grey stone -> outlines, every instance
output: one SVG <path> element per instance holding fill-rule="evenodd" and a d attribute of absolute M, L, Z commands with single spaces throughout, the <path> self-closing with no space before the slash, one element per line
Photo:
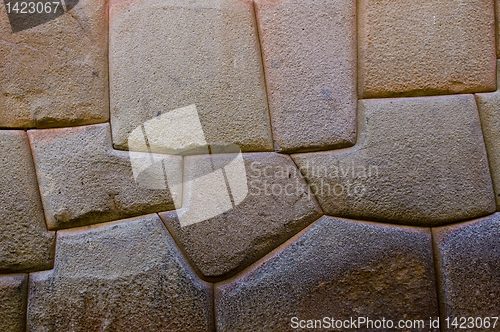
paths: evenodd
<path fill-rule="evenodd" d="M 8 275 L 0 275 L 0 317 L 3 317 L 0 321 L 0 330 L 4 332 L 22 332 L 26 331 L 26 312 L 28 275 L 24 274 L 12 274 Z"/>

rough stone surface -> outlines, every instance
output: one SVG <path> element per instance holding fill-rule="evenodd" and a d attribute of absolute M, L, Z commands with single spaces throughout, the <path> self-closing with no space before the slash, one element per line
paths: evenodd
<path fill-rule="evenodd" d="M 218 331 L 293 331 L 290 318 L 307 319 L 322 319 L 327 316 L 342 319 L 364 316 L 373 319 L 423 319 L 428 321 L 429 317 L 437 317 L 438 313 L 430 231 L 427 229 L 359 222 L 325 216 L 312 225 L 307 231 L 289 242 L 285 247 L 270 255 L 237 278 L 216 285 L 215 292 Z M 369 331 L 358 326 L 357 330 Z"/>
<path fill-rule="evenodd" d="M 84 227 L 71 230 L 58 231 L 56 257 L 54 270 L 34 273 L 30 276 L 29 287 L 28 322 L 30 331 L 212 331 L 213 321 L 213 302 L 211 285 L 198 279 L 187 264 L 157 214 L 124 221 Z"/>
<path fill-rule="evenodd" d="M 0 275 L 0 317 L 3 317 L 0 321 L 0 330 L 4 332 L 22 332 L 26 331 L 25 325 L 26 319 L 27 285 L 27 274 L 12 274 L 10 275 Z"/>
<path fill-rule="evenodd" d="M 54 239 L 54 234 L 48 231 L 46 226 L 29 144 L 25 131 L 0 131 L 0 260 L 0 272 L 12 272 L 41 270 L 51 268 L 53 263 Z"/>
<path fill-rule="evenodd" d="M 351 218 L 417 225 L 438 225 L 482 216 L 495 211 L 494 196 L 480 124 L 474 97 L 470 95 L 363 100 L 358 103 L 360 136 L 356 146 L 350 149 L 297 155 L 293 157 L 306 178 L 326 214 Z"/>
<path fill-rule="evenodd" d="M 28 130 L 36 167 L 42 200 L 49 229 L 58 229 L 109 221 L 154 212 L 175 209 L 175 204 L 180 205 L 181 191 L 169 186 L 164 189 L 152 189 L 141 185 L 134 176 L 129 152 L 112 150 L 109 124 L 99 124 L 87 126 L 61 129 Z M 164 156 L 159 158 L 164 164 L 164 170 L 180 184 L 182 176 L 182 156 Z M 148 155 L 144 154 L 147 160 Z"/>
<path fill-rule="evenodd" d="M 488 157 L 489 165 L 495 191 L 497 210 L 500 210 L 500 142 L 498 139 L 498 134 L 500 131 L 500 92 L 498 89 L 496 92 L 490 93 L 479 93 L 475 95 L 482 127 L 483 134 Z M 500 79 L 500 75 L 497 74 L 499 79 Z M 500 70 L 500 67 L 496 67 Z"/>
<path fill-rule="evenodd" d="M 110 76 L 111 118 L 114 146 L 119 149 L 127 149 L 128 134 L 146 121 L 164 113 L 195 104 L 206 139 L 209 144 L 234 143 L 246 151 L 269 151 L 273 149 L 261 57 L 252 2 L 243 0 L 196 0 L 188 2 L 176 0 L 156 0 L 132 1 L 112 0 L 110 7 Z"/>
<path fill-rule="evenodd" d="M 107 7 L 104 0 L 82 0 L 78 1 L 67 1 L 67 6 L 73 8 L 65 14 L 62 10 L 59 15 L 49 21 L 21 31 L 12 32 L 5 6 L 0 7 L 0 71 L 0 127 L 37 128 L 70 126 L 104 122 L 109 120 L 108 84 L 107 47 Z M 28 18 L 24 23 L 28 22 L 34 18 Z"/>
<path fill-rule="evenodd" d="M 355 142 L 355 125 L 357 96 L 356 91 L 357 78 L 356 73 L 357 62 L 356 37 L 356 2 L 351 0 L 330 0 L 314 1 L 286 0 L 282 1 L 256 0 L 256 9 L 266 74 L 269 104 L 273 128 L 273 136 L 278 149 L 285 151 L 308 151 L 352 146 Z"/>
<path fill-rule="evenodd" d="M 433 237 L 435 242 L 437 270 L 439 274 L 440 312 L 443 319 L 447 317 L 497 317 L 500 310 L 500 269 L 498 263 L 500 259 L 500 213 L 495 213 L 494 215 L 465 223 L 433 229 Z M 467 329 L 471 331 L 479 331 L 482 329 Z M 448 331 L 455 331 L 451 327 Z"/>
<path fill-rule="evenodd" d="M 448 0 L 437 1 L 433 0 L 416 1 L 408 0 L 397 1 L 387 0 L 361 0 L 358 4 L 358 14 L 359 94 L 361 98 L 445 94 L 492 91 L 496 88 L 495 69 L 496 64 L 495 47 L 494 2 L 489 0 L 466 0 L 462 1 Z"/>
<path fill-rule="evenodd" d="M 242 172 L 231 178 L 231 169 L 225 167 L 233 202 L 228 204 L 228 209 L 220 209 L 204 218 L 199 218 L 197 222 L 183 227 L 178 217 L 185 218 L 185 214 L 214 209 L 212 201 L 207 199 L 207 195 L 221 199 L 217 192 L 227 192 L 225 179 L 208 178 L 207 181 L 192 181 L 212 171 L 212 167 L 219 169 L 229 164 L 232 155 L 192 156 L 185 158 L 184 208 L 195 212 L 179 210 L 174 212 L 160 214 L 167 226 L 189 258 L 204 276 L 217 278 L 226 277 L 239 271 L 253 263 L 321 216 L 321 209 L 289 156 L 272 153 L 244 153 L 241 162 L 244 168 Z M 246 186 L 247 192 L 239 193 Z M 243 184 L 236 182 L 242 180 Z"/>

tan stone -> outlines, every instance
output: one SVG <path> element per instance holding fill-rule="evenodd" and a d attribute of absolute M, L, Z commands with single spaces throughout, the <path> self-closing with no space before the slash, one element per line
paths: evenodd
<path fill-rule="evenodd" d="M 73 7 L 66 14 L 58 16 L 47 22 L 21 31 L 13 32 L 4 6 L 0 6 L 0 99 L 0 127 L 36 128 L 70 126 L 104 122 L 109 120 L 108 83 L 107 50 L 107 7 L 104 0 L 80 0 L 76 5 L 74 1 L 68 1 L 68 7 Z"/>
<path fill-rule="evenodd" d="M 26 274 L 13 274 L 9 275 L 0 275 L 0 317 L 2 318 L 0 321 L 0 330 L 4 332 L 22 332 L 26 331 L 25 323 L 26 321 L 27 286 L 27 281 L 28 279 Z"/>
<path fill-rule="evenodd" d="M 156 117 L 195 104 L 207 143 L 218 144 L 235 143 L 246 151 L 269 151 L 273 149 L 261 58 L 252 2 L 244 0 L 197 0 L 189 2 L 175 0 L 112 1 L 110 7 L 110 77 L 111 119 L 114 146 L 119 149 L 128 149 L 128 135 L 145 122 Z"/>
<path fill-rule="evenodd" d="M 278 149 L 285 151 L 303 151 L 322 150 L 351 146 L 355 143 L 355 125 L 357 96 L 356 91 L 357 78 L 356 73 L 357 62 L 356 37 L 356 2 L 351 0 L 332 0 L 312 1 L 286 0 L 280 1 L 256 0 L 256 10 L 266 74 L 269 104 L 273 128 L 273 136 Z"/>
<path fill-rule="evenodd" d="M 395 324 L 401 319 L 429 321 L 429 317 L 437 317 L 438 309 L 430 230 L 428 229 L 360 222 L 324 216 L 303 233 L 295 237 L 284 246 L 253 266 L 240 276 L 215 285 L 215 297 L 218 331 L 295 331 L 292 319 L 321 319 L 328 317 L 339 320 L 362 317 L 368 317 L 373 320 L 394 320 Z M 373 331 L 377 329 L 357 325 L 348 329 L 333 329 L 337 331 Z M 333 331 L 327 326 L 322 326 L 328 331 Z"/>
<path fill-rule="evenodd" d="M 38 188 L 36 176 L 27 135 L 24 131 L 8 131 L 2 130 L 0 134 L 0 260 L 0 272 L 26 272 L 51 268 L 53 263 L 54 247 L 54 234 L 48 231 L 46 226 Z"/>
<path fill-rule="evenodd" d="M 224 154 L 208 156 L 190 156 L 185 158 L 185 175 L 183 208 L 174 212 L 160 214 L 179 244 L 201 274 L 209 278 L 219 279 L 232 275 L 253 263 L 321 216 L 321 209 L 289 156 L 272 153 L 249 153 L 241 155 Z"/>
<path fill-rule="evenodd" d="M 150 158 L 154 158 L 169 176 L 174 185 L 167 184 L 163 178 L 163 169 L 161 176 L 157 178 L 163 186 L 153 187 L 144 186 L 138 174 L 134 174 L 132 162 L 138 158 L 126 152 L 113 150 L 109 124 L 99 124 L 87 126 L 60 129 L 28 130 L 36 167 L 42 200 L 49 229 L 58 229 L 109 221 L 149 213 L 173 209 L 180 205 L 182 170 L 182 157 L 143 154 L 145 162 Z"/>
<path fill-rule="evenodd" d="M 495 69 L 496 64 L 495 49 L 494 2 L 489 0 L 466 0 L 462 1 L 446 0 L 439 1 L 431 0 L 416 1 L 408 0 L 393 1 L 389 0 L 361 0 L 358 4 L 358 13 L 359 95 L 363 98 L 397 96 L 411 96 L 479 92 L 492 91 L 496 89 Z"/>
<path fill-rule="evenodd" d="M 68 230 L 58 231 L 57 238 L 55 269 L 31 274 L 29 285 L 28 328 L 32 331 L 212 331 L 213 317 L 212 286 L 197 278 L 175 245 L 173 240 L 157 215 L 150 215 L 144 217 Z"/>
<path fill-rule="evenodd" d="M 500 310 L 500 270 L 498 264 L 500 257 L 500 214 L 496 213 L 491 216 L 460 224 L 433 229 L 433 238 L 435 242 L 437 272 L 439 273 L 440 311 L 443 321 L 448 317 L 497 317 Z M 485 328 L 467 329 L 473 331 L 481 331 Z M 450 325 L 449 331 L 459 330 Z M 491 319 L 491 328 L 495 319 Z M 497 326 L 490 330 L 498 330 Z"/>
<path fill-rule="evenodd" d="M 302 171 L 326 214 L 357 219 L 374 220 L 420 226 L 439 225 L 482 216 L 495 211 L 494 194 L 476 104 L 473 95 L 448 96 L 363 100 L 358 103 L 359 130 L 360 134 L 357 144 L 353 148 L 335 151 L 293 155 L 294 159 Z"/>

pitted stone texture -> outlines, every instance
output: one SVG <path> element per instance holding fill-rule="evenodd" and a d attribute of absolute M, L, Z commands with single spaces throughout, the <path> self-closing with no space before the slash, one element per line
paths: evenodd
<path fill-rule="evenodd" d="M 437 272 L 439 276 L 440 304 L 440 312 L 443 319 L 447 317 L 486 317 L 497 316 L 500 309 L 500 269 L 498 263 L 500 259 L 500 213 L 495 213 L 494 215 L 469 222 L 446 227 L 442 227 L 433 229 L 433 236 L 435 243 Z"/>
<path fill-rule="evenodd" d="M 351 149 L 295 155 L 293 157 L 306 178 L 326 214 L 357 219 L 374 220 L 419 226 L 426 225 L 438 225 L 483 216 L 495 211 L 494 196 L 480 124 L 475 101 L 472 95 L 362 100 L 358 103 L 359 128 L 360 133 L 357 145 Z"/>
<path fill-rule="evenodd" d="M 324 216 L 283 248 L 270 255 L 237 278 L 216 285 L 215 292 L 218 331 L 293 331 L 290 318 L 309 319 L 322 319 L 327 316 L 342 319 L 365 316 L 374 319 L 425 319 L 438 316 L 438 308 L 433 263 L 430 231 L 426 229 L 401 226 L 388 226 L 380 224 L 353 221 Z"/>
<path fill-rule="evenodd" d="M 34 273 L 30 276 L 28 314 L 28 323 L 30 331 L 212 331 L 213 319 L 212 286 L 198 279 L 185 261 L 165 227 L 157 215 L 151 215 L 139 218 L 70 230 L 58 231 L 56 257 L 54 270 Z"/>
<path fill-rule="evenodd" d="M 54 251 L 54 234 L 48 231 L 46 225 L 30 148 L 27 136 L 24 131 L 0 131 L 0 261 L 0 273 L 11 272 L 25 272 L 48 269 L 52 267 Z"/>
<path fill-rule="evenodd" d="M 73 8 L 67 13 L 43 24 L 13 33 L 4 6 L 0 8 L 0 89 L 0 127 L 37 128 L 71 126 L 105 122 L 109 120 L 107 49 L 107 8 L 105 0 L 81 0 L 76 3 L 69 1 L 66 5 Z"/>
<path fill-rule="evenodd" d="M 170 189 L 150 189 L 135 182 L 129 152 L 112 150 L 109 123 L 88 126 L 60 129 L 28 130 L 36 167 L 42 200 L 49 229 L 58 229 L 98 223 L 160 211 L 175 209 L 174 202 L 180 203 L 180 193 Z M 176 182 L 181 184 L 182 172 L 182 156 L 164 156 L 159 158 L 164 161 L 166 172 L 178 178 Z"/>
<path fill-rule="evenodd" d="M 26 274 L 13 274 L 9 275 L 0 275 L 0 317 L 3 317 L 0 321 L 0 330 L 3 332 L 22 332 L 26 331 L 25 323 L 26 321 L 27 284 L 28 279 Z"/>
<path fill-rule="evenodd" d="M 495 191 L 497 210 L 500 210 L 500 142 L 498 138 L 498 134 L 500 131 L 500 92 L 498 89 L 496 92 L 490 93 L 480 93 L 475 95 L 476 99 L 484 137 L 493 184 Z M 497 67 L 500 72 L 500 67 Z M 498 77 L 500 81 L 500 75 Z"/>
<path fill-rule="evenodd" d="M 256 11 L 260 34 L 266 74 L 269 103 L 273 128 L 273 135 L 278 149 L 285 151 L 302 151 L 323 150 L 351 146 L 355 143 L 355 125 L 357 96 L 356 91 L 357 78 L 356 73 L 357 61 L 356 56 L 356 2 L 351 0 L 332 0 L 312 1 L 286 0 L 282 1 L 256 0 Z"/>
<path fill-rule="evenodd" d="M 495 71 L 496 62 L 495 49 L 494 2 L 489 0 L 466 0 L 462 1 L 448 0 L 401 1 L 383 0 L 361 0 L 358 4 L 359 12 L 358 25 L 359 83 L 359 94 L 361 98 L 400 96 L 412 96 L 494 91 L 496 86 Z"/>
<path fill-rule="evenodd" d="M 243 155 L 244 171 L 238 176 L 243 184 L 231 180 L 229 169 L 226 173 L 229 177 L 229 187 L 234 201 L 238 200 L 233 208 L 229 205 L 230 209 L 212 217 L 187 226 L 182 227 L 177 216 L 185 211 L 165 213 L 160 215 L 189 258 L 203 275 L 210 278 L 219 278 L 234 274 L 253 263 L 321 216 L 322 211 L 290 157 L 274 153 L 249 153 Z M 206 198 L 208 192 L 216 186 L 216 180 L 196 183 L 190 183 L 195 179 L 212 171 L 212 167 L 219 169 L 230 161 L 231 155 L 213 155 L 211 156 L 191 156 L 185 158 L 185 180 L 187 184 L 184 188 L 184 206 L 193 209 L 210 209 L 212 205 Z M 243 195 L 238 194 L 246 185 L 249 190 Z M 226 191 L 226 185 L 221 178 L 221 191 Z"/>
<path fill-rule="evenodd" d="M 252 2 L 244 0 L 196 0 L 188 2 L 177 0 L 156 0 L 132 1 L 112 0 L 110 8 L 110 70 L 111 116 L 114 146 L 119 149 L 128 149 L 127 138 L 134 129 L 148 120 L 171 111 L 195 104 L 206 140 L 210 144 L 236 143 L 245 151 L 269 151 L 273 149 L 261 57 Z"/>

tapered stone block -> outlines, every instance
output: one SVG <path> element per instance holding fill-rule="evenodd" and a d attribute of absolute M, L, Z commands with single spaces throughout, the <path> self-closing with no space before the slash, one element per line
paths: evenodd
<path fill-rule="evenodd" d="M 326 214 L 357 219 L 364 219 L 420 226 L 434 226 L 483 216 L 495 211 L 494 193 L 476 104 L 473 95 L 448 96 L 363 100 L 358 103 L 360 136 L 356 146 L 350 149 L 294 155 L 294 159 L 303 173 Z"/>
<path fill-rule="evenodd" d="M 46 226 L 30 148 L 28 138 L 24 131 L 5 131 L 0 131 L 0 262 L 0 272 L 25 272 L 48 269 L 52 267 L 54 254 L 54 233 L 48 231 Z"/>
<path fill-rule="evenodd" d="M 112 0 L 110 6 L 110 69 L 111 119 L 114 146 L 119 149 L 128 149 L 128 135 L 145 122 L 159 116 L 193 105 L 197 108 L 197 116 L 208 144 L 237 144 L 245 151 L 269 151 L 273 149 L 261 57 L 252 2 L 243 0 L 198 0 L 189 2 L 174 0 L 160 0 L 132 1 Z"/>
<path fill-rule="evenodd" d="M 190 268 L 157 215 L 150 215 L 144 217 L 63 231 L 58 231 L 55 269 L 31 274 L 29 285 L 28 325 L 30 331 L 97 331 L 102 330 L 125 331 L 213 331 L 213 302 L 211 285 L 198 279 Z"/>
<path fill-rule="evenodd" d="M 98 223 L 149 213 L 170 210 L 181 204 L 182 157 L 150 154 L 139 155 L 112 149 L 109 123 L 96 125 L 59 129 L 32 130 L 28 131 L 35 161 L 42 200 L 49 229 L 58 229 Z M 146 182 L 156 182 L 156 186 L 146 186 L 141 179 L 141 173 L 147 176 Z M 143 167 L 151 158 L 158 167 Z M 139 160 L 139 167 L 135 164 Z M 148 168 L 152 171 L 149 175 Z"/>
<path fill-rule="evenodd" d="M 4 332 L 22 332 L 26 331 L 26 313 L 28 277 L 27 274 L 11 274 L 7 275 L 0 275 L 0 317 L 2 318 L 0 321 L 0 330 Z"/>
<path fill-rule="evenodd" d="M 276 148 L 283 151 L 299 151 L 324 150 L 350 146 L 355 143 L 355 125 L 357 97 L 356 92 L 357 79 L 356 74 L 357 61 L 356 38 L 356 0 L 326 0 L 316 1 L 282 0 L 278 1 L 256 0 L 256 9 L 266 73 L 268 96 Z"/>
<path fill-rule="evenodd" d="M 59 0 L 57 6 L 50 2 L 47 8 L 52 14 L 29 16 L 19 13 L 8 16 L 6 6 L 0 6 L 0 127 L 35 128 L 57 127 L 81 125 L 105 122 L 109 120 L 107 45 L 108 36 L 107 19 L 107 5 L 105 0 L 82 0 L 78 1 L 66 1 L 66 13 Z M 23 3 L 18 3 L 20 11 Z M 44 4 L 47 1 L 33 2 Z"/>
<path fill-rule="evenodd" d="M 495 70 L 496 62 L 495 49 L 494 2 L 489 0 L 468 0 L 464 1 L 446 0 L 441 1 L 427 0 L 422 1 L 362 0 L 358 2 L 359 96 L 363 98 L 401 96 L 414 96 L 494 91 L 496 87 Z"/>
<path fill-rule="evenodd" d="M 236 278 L 216 284 L 215 291 L 217 322 L 218 331 L 296 331 L 300 320 L 321 320 L 325 317 L 343 321 L 351 318 L 368 317 L 372 320 L 393 320 L 395 325 L 400 319 L 425 320 L 426 330 L 439 331 L 439 329 L 428 329 L 428 317 L 437 317 L 438 309 L 430 231 L 426 229 L 401 226 L 391 226 L 334 218 L 324 216 L 304 232 Z M 346 331 L 374 331 L 369 326 L 357 324 L 343 329 L 330 325 L 321 325 L 325 330 Z M 416 327 L 407 331 L 423 331 Z M 302 327 L 308 326 L 303 322 Z"/>

